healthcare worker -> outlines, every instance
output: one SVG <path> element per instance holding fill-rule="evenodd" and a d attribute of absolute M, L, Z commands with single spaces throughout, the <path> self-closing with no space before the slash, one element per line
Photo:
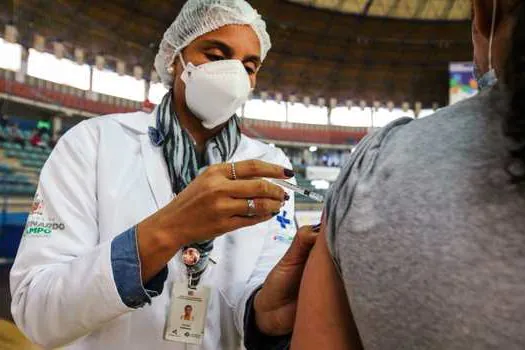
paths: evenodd
<path fill-rule="evenodd" d="M 156 70 L 170 91 L 151 115 L 141 112 L 106 116 L 82 122 L 61 139 L 42 170 L 38 190 L 11 275 L 12 313 L 16 323 L 32 341 L 47 348 L 62 347 L 69 349 L 238 349 L 243 341 L 247 348 L 265 348 L 286 346 L 294 322 L 296 298 L 304 264 L 316 237 L 315 228 L 301 229 L 295 237 L 293 196 L 280 187 L 260 178 L 290 179 L 294 176 L 290 163 L 282 151 L 241 135 L 235 111 L 245 102 L 255 83 L 257 73 L 270 47 L 270 40 L 261 16 L 244 0 L 189 0 L 164 35 L 155 63 Z M 179 317 L 189 306 L 192 310 L 192 318 Z"/>

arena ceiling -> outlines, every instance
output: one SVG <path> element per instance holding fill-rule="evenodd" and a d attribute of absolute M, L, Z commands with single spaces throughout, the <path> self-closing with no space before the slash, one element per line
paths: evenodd
<path fill-rule="evenodd" d="M 274 45 L 259 76 L 257 92 L 266 91 L 271 95 L 279 91 L 285 96 L 294 95 L 300 98 L 304 96 L 329 98 L 334 97 L 341 101 L 393 101 L 398 105 L 405 101 L 412 102 L 421 101 L 427 107 L 436 102 L 443 106 L 448 100 L 448 64 L 452 61 L 467 61 L 471 59 L 470 27 L 468 20 L 470 9 L 469 0 L 251 0 L 251 4 L 259 10 L 267 22 Z M 47 36 L 48 41 L 63 40 L 71 53 L 74 46 L 84 47 L 90 55 L 102 54 L 127 61 L 130 68 L 135 64 L 142 65 L 146 73 L 151 69 L 157 46 L 165 29 L 175 18 L 184 1 L 150 0 L 10 0 L 10 6 L 0 8 L 0 21 L 16 23 L 24 45 L 31 45 L 33 32 Z"/>
<path fill-rule="evenodd" d="M 317 8 L 331 10 L 351 14 L 371 16 L 407 19 L 430 20 L 466 20 L 470 18 L 471 6 L 470 0 L 371 0 L 288 0 L 288 1 Z"/>

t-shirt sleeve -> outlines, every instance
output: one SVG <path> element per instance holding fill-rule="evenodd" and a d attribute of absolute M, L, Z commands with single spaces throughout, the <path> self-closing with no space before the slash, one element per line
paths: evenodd
<path fill-rule="evenodd" d="M 350 210 L 357 185 L 363 179 L 374 176 L 374 169 L 377 159 L 386 140 L 392 133 L 396 129 L 414 120 L 410 118 L 402 118 L 393 122 L 381 129 L 365 137 L 358 145 L 348 161 L 343 167 L 338 178 L 331 188 L 327 197 L 325 205 L 325 214 L 327 219 L 326 230 L 326 237 L 329 250 L 337 266 L 339 266 L 339 255 L 338 246 L 336 242 L 338 231 L 344 219 L 349 215 L 351 215 Z"/>

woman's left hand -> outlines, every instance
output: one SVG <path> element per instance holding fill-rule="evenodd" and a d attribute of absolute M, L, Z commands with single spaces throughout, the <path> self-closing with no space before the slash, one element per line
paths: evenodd
<path fill-rule="evenodd" d="M 263 286 L 256 295 L 254 303 L 255 317 L 257 326 L 262 333 L 271 336 L 285 335 L 291 333 L 294 325 L 297 305 L 297 298 L 304 268 L 311 250 L 319 234 L 319 227 L 307 226 L 299 229 L 288 251 L 269 274 Z"/>

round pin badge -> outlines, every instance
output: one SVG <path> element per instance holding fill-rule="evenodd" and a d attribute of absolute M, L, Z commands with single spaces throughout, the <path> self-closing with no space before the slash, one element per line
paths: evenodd
<path fill-rule="evenodd" d="M 183 263 L 187 266 L 194 266 L 200 261 L 201 255 L 200 257 L 200 252 L 195 248 L 189 247 L 184 250 L 182 256 Z"/>

